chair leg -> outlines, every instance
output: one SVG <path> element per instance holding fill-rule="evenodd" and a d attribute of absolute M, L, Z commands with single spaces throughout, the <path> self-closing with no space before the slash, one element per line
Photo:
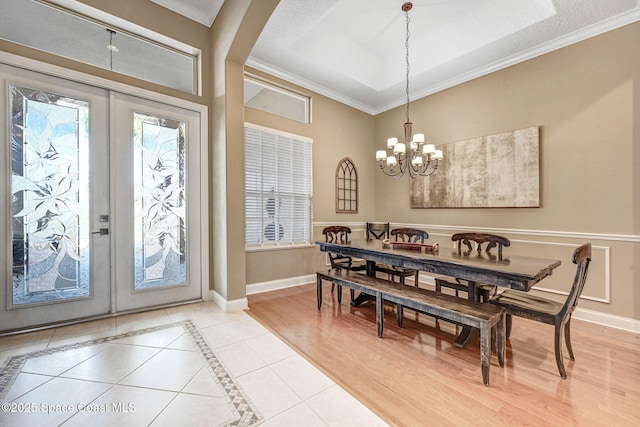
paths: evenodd
<path fill-rule="evenodd" d="M 322 280 L 319 275 L 317 278 L 317 305 L 319 311 L 321 309 L 322 301 Z"/>
<path fill-rule="evenodd" d="M 332 283 L 331 288 L 331 293 L 332 293 L 334 292 L 335 284 L 336 283 Z"/>
<path fill-rule="evenodd" d="M 378 292 L 375 297 L 376 297 L 376 312 L 377 334 L 380 339 L 383 333 L 384 317 L 384 301 L 380 292 Z"/>
<path fill-rule="evenodd" d="M 512 315 L 508 313 L 505 315 L 506 333 L 505 331 L 506 338 L 509 338 L 511 333 L 512 325 Z"/>
<path fill-rule="evenodd" d="M 338 304 L 341 304 L 342 298 L 342 287 L 343 286 L 339 285 L 337 287 L 337 296 Z"/>
<path fill-rule="evenodd" d="M 569 355 L 569 356 L 571 360 L 575 360 L 574 354 L 572 350 L 572 347 L 570 337 L 570 328 L 571 316 L 569 316 L 564 326 L 564 331 L 565 341 Z"/>
<path fill-rule="evenodd" d="M 419 287 L 419 270 L 416 270 L 415 277 L 415 287 Z"/>
<path fill-rule="evenodd" d="M 491 328 L 486 325 L 482 325 L 480 329 L 480 344 L 481 368 L 482 372 L 483 382 L 485 386 L 489 386 L 489 382 L 491 349 Z"/>
<path fill-rule="evenodd" d="M 355 291 L 354 289 L 350 289 L 350 298 L 351 298 L 350 302 L 353 302 L 355 299 Z"/>
<path fill-rule="evenodd" d="M 496 352 L 498 357 L 499 365 L 504 368 L 505 362 L 505 356 L 506 352 L 505 347 L 506 347 L 505 342 L 506 320 L 506 316 L 503 314 L 495 328 L 497 337 L 496 344 Z"/>
<path fill-rule="evenodd" d="M 403 307 L 401 304 L 397 304 L 396 306 L 397 320 L 398 325 L 401 329 L 403 326 L 403 316 L 404 318 L 403 311 Z"/>
<path fill-rule="evenodd" d="M 558 370 L 562 378 L 566 380 L 566 372 L 564 366 L 562 352 L 562 324 L 555 324 L 554 342 L 555 356 Z"/>

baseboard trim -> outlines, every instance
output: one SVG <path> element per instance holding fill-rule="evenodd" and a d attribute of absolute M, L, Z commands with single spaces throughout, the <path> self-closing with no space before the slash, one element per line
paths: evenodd
<path fill-rule="evenodd" d="M 632 319 L 577 307 L 571 318 L 604 326 L 627 331 L 634 333 L 640 333 L 640 321 Z M 281 289 L 304 285 L 315 281 L 315 275 L 306 275 L 297 277 L 258 283 L 247 285 L 246 294 L 249 295 Z M 435 283 L 433 277 L 425 274 L 420 276 L 420 283 L 424 285 L 429 285 L 433 286 Z M 216 298 L 223 298 L 213 291 L 214 292 L 213 299 L 222 309 L 223 306 Z M 225 303 L 230 305 L 242 301 L 247 305 L 247 298 L 240 300 L 236 300 L 229 303 L 222 299 Z M 237 308 L 240 310 L 246 308 Z"/>
<path fill-rule="evenodd" d="M 276 280 L 251 284 L 246 286 L 246 294 L 249 295 L 265 292 L 297 286 L 304 284 L 315 282 L 316 278 L 315 273 L 310 275 L 300 276 L 296 277 Z"/>
<path fill-rule="evenodd" d="M 222 296 L 214 290 L 210 290 L 210 300 L 212 300 L 225 312 L 231 312 L 240 311 L 244 310 L 248 308 L 248 301 L 247 297 L 234 300 L 228 300 Z"/>
<path fill-rule="evenodd" d="M 631 332 L 636 333 L 640 333 L 640 321 L 638 320 L 618 316 L 577 307 L 572 316 L 573 319 L 577 319 L 604 326 L 606 326 Z"/>

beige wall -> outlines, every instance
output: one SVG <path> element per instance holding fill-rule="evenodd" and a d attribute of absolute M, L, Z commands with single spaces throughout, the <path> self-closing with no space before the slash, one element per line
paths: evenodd
<path fill-rule="evenodd" d="M 562 258 L 563 266 L 553 279 L 570 282 L 573 268 L 570 261 L 571 245 L 590 240 L 594 245 L 594 261 L 585 295 L 605 299 L 607 285 L 610 287 L 610 303 L 582 300 L 580 307 L 640 320 L 639 260 L 640 202 L 640 156 L 638 152 L 640 137 L 640 57 L 637 52 L 640 35 L 640 23 L 636 23 L 545 55 L 416 101 L 410 106 L 415 129 L 423 131 L 430 142 L 441 144 L 532 126 L 540 126 L 540 161 L 541 207 L 516 209 L 410 209 L 409 204 L 409 179 L 393 180 L 380 173 L 375 173 L 376 218 L 398 223 L 423 225 L 445 244 L 457 227 L 476 229 L 497 229 L 516 241 L 511 250 L 525 250 L 535 255 Z M 402 107 L 375 117 L 375 149 L 382 149 L 387 137 L 400 134 L 404 117 Z M 550 279 L 542 282 L 540 286 L 564 288 Z"/>
<path fill-rule="evenodd" d="M 312 124 L 306 124 L 250 108 L 245 108 L 245 121 L 311 138 L 313 139 L 313 161 L 314 223 L 338 222 L 343 223 L 367 221 L 374 210 L 374 164 L 371 160 L 370 148 L 373 140 L 374 120 L 372 116 L 325 97 L 251 69 L 246 70 L 252 73 L 261 76 L 312 98 L 313 110 Z M 248 251 L 246 255 L 246 283 L 251 284 L 312 274 L 323 265 L 324 258 L 315 246 L 311 248 L 259 251 Z M 335 174 L 338 163 L 345 157 L 350 157 L 354 162 L 359 174 L 359 213 L 355 214 L 335 213 Z"/>
<path fill-rule="evenodd" d="M 640 58 L 635 53 L 640 35 L 640 24 L 633 24 L 413 102 L 411 108 L 415 129 L 424 131 L 431 143 L 441 144 L 531 126 L 540 126 L 540 161 L 541 207 L 516 209 L 411 209 L 409 205 L 409 181 L 407 177 L 398 180 L 387 177 L 379 171 L 373 157 L 375 150 L 383 148 L 387 137 L 401 135 L 405 112 L 402 107 L 377 115 L 373 120 L 373 136 L 368 128 L 371 118 L 350 108 L 314 94 L 314 125 L 304 125 L 245 108 L 245 120 L 314 138 L 314 221 L 320 225 L 336 222 L 349 223 L 359 233 L 365 220 L 374 220 L 423 227 L 431 233 L 431 240 L 449 248 L 451 234 L 464 229 L 493 230 L 509 237 L 519 253 L 563 260 L 563 265 L 539 286 L 546 297 L 562 300 L 572 281 L 574 272 L 570 257 L 575 246 L 588 241 L 594 245 L 591 273 L 579 307 L 597 312 L 594 320 L 619 322 L 619 317 L 640 320 L 640 297 L 638 273 L 634 266 L 639 265 L 640 195 L 640 155 L 633 142 L 640 140 L 640 116 L 636 107 L 640 93 L 636 87 L 640 73 Z M 314 248 L 247 253 L 247 285 L 313 273 L 325 263 Z M 335 214 L 333 180 L 336 163 L 344 156 L 353 157 L 359 170 L 362 201 L 358 215 Z M 342 137 L 353 130 L 352 138 Z"/>

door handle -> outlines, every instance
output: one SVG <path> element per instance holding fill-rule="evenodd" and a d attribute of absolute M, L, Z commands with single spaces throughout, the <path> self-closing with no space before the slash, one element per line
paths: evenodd
<path fill-rule="evenodd" d="M 99 231 L 95 231 L 90 234 L 108 235 L 109 235 L 109 229 L 107 228 L 100 228 Z"/>

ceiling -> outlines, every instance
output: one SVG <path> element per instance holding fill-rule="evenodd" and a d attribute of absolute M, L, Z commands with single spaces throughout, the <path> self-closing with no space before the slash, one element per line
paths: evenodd
<path fill-rule="evenodd" d="M 639 0 L 414 0 L 410 16 L 410 97 L 415 99 L 425 96 L 624 25 L 640 20 Z M 401 9 L 404 0 L 281 0 L 251 52 L 248 65 L 372 114 L 382 112 L 406 102 L 405 85 L 405 16 Z M 225 0 L 150 0 L 210 27 Z"/>

